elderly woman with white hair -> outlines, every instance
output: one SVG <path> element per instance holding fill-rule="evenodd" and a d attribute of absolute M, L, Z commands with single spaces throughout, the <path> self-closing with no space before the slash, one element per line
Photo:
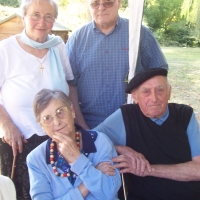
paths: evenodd
<path fill-rule="evenodd" d="M 54 0 L 22 0 L 21 9 L 22 7 L 22 18 L 25 28 L 21 34 L 15 35 L 0 42 L 0 61 L 1 65 L 0 70 L 0 127 L 2 130 L 0 146 L 1 170 L 2 175 L 10 176 L 11 172 L 13 155 L 17 157 L 14 181 L 17 192 L 17 198 L 25 200 L 30 199 L 29 192 L 29 183 L 28 172 L 26 164 L 26 157 L 29 152 L 48 138 L 40 126 L 36 123 L 32 109 L 32 102 L 34 97 L 37 92 L 44 88 L 55 89 L 60 89 L 69 95 L 69 89 L 67 81 L 74 78 L 66 52 L 64 43 L 59 36 L 49 35 L 56 19 L 58 14 L 58 6 Z"/>

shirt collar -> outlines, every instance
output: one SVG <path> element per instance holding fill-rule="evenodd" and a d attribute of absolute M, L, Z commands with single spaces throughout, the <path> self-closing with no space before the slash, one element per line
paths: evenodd
<path fill-rule="evenodd" d="M 90 132 L 96 132 L 94 131 L 89 131 L 85 130 L 80 126 L 76 124 L 75 125 L 76 130 L 81 132 L 83 145 L 83 149 L 82 147 L 83 152 L 88 154 L 91 153 L 95 153 L 96 151 L 96 147 L 94 143 L 94 141 L 91 136 Z M 50 164 L 50 145 L 52 141 L 52 140 L 50 137 L 47 142 L 46 149 L 46 163 L 49 164 Z M 55 143 L 54 150 L 54 161 L 56 162 L 58 158 L 58 153 L 57 148 Z"/>
<path fill-rule="evenodd" d="M 169 112 L 168 105 L 166 111 L 160 118 L 150 118 L 152 121 L 159 125 L 160 125 L 164 122 L 166 122 L 164 121 L 168 118 L 169 114 Z"/>
<path fill-rule="evenodd" d="M 116 30 L 120 28 L 121 24 L 121 19 L 118 15 L 118 18 L 114 29 L 108 34 L 106 35 L 109 35 L 115 31 Z M 94 20 L 93 19 L 92 24 L 93 30 L 95 30 L 100 33 L 105 34 L 101 32 L 103 31 L 100 31 L 96 25 Z"/>

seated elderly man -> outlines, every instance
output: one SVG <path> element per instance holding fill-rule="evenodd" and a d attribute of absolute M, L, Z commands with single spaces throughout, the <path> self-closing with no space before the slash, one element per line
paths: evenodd
<path fill-rule="evenodd" d="M 186 105 L 172 103 L 168 103 L 171 92 L 171 87 L 167 78 L 167 70 L 151 68 L 145 70 L 134 77 L 128 85 L 126 92 L 131 94 L 134 100 L 135 104 L 124 105 L 94 129 L 106 133 L 115 144 L 117 150 L 120 155 L 112 160 L 119 163 L 115 166 L 120 169 L 120 173 L 127 173 L 125 177 L 128 193 L 128 200 L 136 199 L 151 200 L 156 200 L 160 199 L 165 200 L 179 199 L 184 200 L 200 200 L 200 136 L 199 127 L 192 108 Z"/>

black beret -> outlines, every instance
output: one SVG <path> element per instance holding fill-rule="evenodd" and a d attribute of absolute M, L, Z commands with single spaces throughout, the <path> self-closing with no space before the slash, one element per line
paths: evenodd
<path fill-rule="evenodd" d="M 129 93 L 130 94 L 133 89 L 134 89 L 149 79 L 155 76 L 159 75 L 163 76 L 167 76 L 168 71 L 166 69 L 160 68 L 148 68 L 144 70 L 135 75 L 128 84 L 126 89 L 126 93 Z"/>

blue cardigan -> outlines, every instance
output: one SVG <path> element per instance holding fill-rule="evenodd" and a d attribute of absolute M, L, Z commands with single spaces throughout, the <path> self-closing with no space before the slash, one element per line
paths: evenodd
<path fill-rule="evenodd" d="M 88 139 L 88 135 L 95 131 L 86 131 L 82 129 L 81 131 L 82 135 L 84 148 L 84 152 L 89 154 L 88 157 L 82 154 L 80 156 L 71 166 L 71 170 L 78 175 L 73 186 L 65 176 L 65 178 L 59 177 L 55 175 L 51 166 L 48 161 L 49 155 L 47 150 L 49 147 L 49 141 L 46 141 L 33 150 L 27 157 L 27 164 L 29 172 L 30 182 L 30 195 L 33 200 L 80 200 L 84 199 L 79 191 L 78 186 L 83 182 L 85 186 L 90 192 L 85 199 L 90 200 L 103 200 L 101 199 L 110 200 L 117 200 L 117 193 L 121 185 L 121 180 L 120 175 L 118 170 L 116 169 L 116 176 L 109 176 L 104 174 L 99 170 L 96 169 L 95 166 L 102 162 L 108 161 L 112 163 L 111 159 L 117 155 L 114 147 L 112 143 L 104 133 L 97 132 L 97 136 L 96 141 Z"/>

